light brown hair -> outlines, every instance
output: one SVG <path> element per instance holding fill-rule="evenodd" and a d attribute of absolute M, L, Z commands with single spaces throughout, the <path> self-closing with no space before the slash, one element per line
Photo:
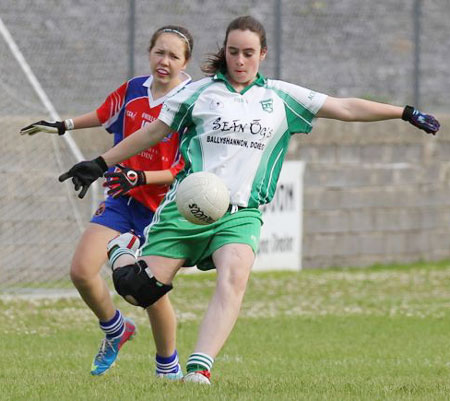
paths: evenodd
<path fill-rule="evenodd" d="M 193 38 L 189 31 L 185 28 L 181 26 L 172 25 L 168 25 L 162 27 L 155 31 L 151 38 L 148 50 L 150 52 L 153 48 L 158 38 L 164 33 L 172 33 L 178 35 L 185 43 L 185 59 L 188 60 L 191 58 L 194 42 Z"/>

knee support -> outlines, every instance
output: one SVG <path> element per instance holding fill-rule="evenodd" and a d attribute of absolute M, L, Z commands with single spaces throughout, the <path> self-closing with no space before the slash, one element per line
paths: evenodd
<path fill-rule="evenodd" d="M 136 263 L 118 268 L 113 271 L 113 281 L 116 291 L 128 302 L 136 306 L 140 306 L 146 308 L 154 303 L 172 289 L 173 285 L 167 285 L 160 282 L 155 278 L 147 268 L 147 265 L 144 261 L 140 260 Z"/>

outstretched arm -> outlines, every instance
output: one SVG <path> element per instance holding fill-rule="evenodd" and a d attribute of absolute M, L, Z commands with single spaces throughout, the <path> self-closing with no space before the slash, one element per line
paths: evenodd
<path fill-rule="evenodd" d="M 96 111 L 92 111 L 83 115 L 75 117 L 72 119 L 73 123 L 73 129 L 77 129 L 90 128 L 101 126 L 101 123 L 99 119 L 98 115 Z"/>
<path fill-rule="evenodd" d="M 20 130 L 21 135 L 33 135 L 40 132 L 62 135 L 68 130 L 78 129 L 85 128 L 90 128 L 100 126 L 101 124 L 96 111 L 92 111 L 83 115 L 75 117 L 72 119 L 67 119 L 63 121 L 54 121 L 54 122 L 43 120 L 36 122 L 25 127 Z"/>
<path fill-rule="evenodd" d="M 388 104 L 380 103 L 362 99 L 354 98 L 341 98 L 327 97 L 323 105 L 316 115 L 319 117 L 351 122 L 366 122 L 387 120 L 400 118 L 409 122 L 416 127 L 434 135 L 438 132 L 440 125 L 438 121 L 431 115 L 424 114 L 412 106 L 400 107 Z"/>
<path fill-rule="evenodd" d="M 103 154 L 101 155 L 108 167 L 115 165 L 142 151 L 151 147 L 159 142 L 172 131 L 164 122 L 157 119 L 151 123 L 146 125 L 126 138 Z"/>
<path fill-rule="evenodd" d="M 167 125 L 159 120 L 155 121 L 143 127 L 94 160 L 81 162 L 76 164 L 68 171 L 59 177 L 59 181 L 61 182 L 71 178 L 75 187 L 75 191 L 81 190 L 78 196 L 83 198 L 92 182 L 93 182 L 103 175 L 109 167 L 119 163 L 140 152 L 154 145 L 164 138 L 171 130 Z"/>
<path fill-rule="evenodd" d="M 356 98 L 336 98 L 328 96 L 322 107 L 317 114 L 317 117 L 333 119 L 351 122 L 364 122 L 377 121 L 400 118 L 402 117 L 403 109 L 402 107 Z"/>

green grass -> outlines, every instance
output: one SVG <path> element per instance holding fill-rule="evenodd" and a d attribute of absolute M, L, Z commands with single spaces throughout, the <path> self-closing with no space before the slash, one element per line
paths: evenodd
<path fill-rule="evenodd" d="M 117 298 L 118 306 L 139 324 L 139 335 L 123 348 L 118 364 L 106 376 L 95 378 L 89 375 L 90 364 L 99 344 L 101 334 L 91 313 L 79 299 L 31 299 L 3 298 L 0 303 L 0 400 L 277 400 L 415 400 L 426 401 L 447 400 L 450 392 L 450 354 L 448 348 L 450 333 L 450 263 L 441 263 L 356 269 L 252 274 L 240 318 L 228 342 L 215 362 L 211 387 L 155 380 L 153 376 L 154 347 L 145 314 Z M 198 325 L 214 287 L 214 274 L 178 276 L 171 297 L 178 313 L 178 347 L 183 364 L 194 346 Z"/>

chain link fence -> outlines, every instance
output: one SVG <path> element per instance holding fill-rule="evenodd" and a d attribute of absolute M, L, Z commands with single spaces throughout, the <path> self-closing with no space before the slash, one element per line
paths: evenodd
<path fill-rule="evenodd" d="M 61 114 L 84 112 L 97 106 L 109 91 L 119 85 L 130 73 L 130 56 L 134 61 L 134 75 L 148 73 L 147 47 L 151 34 L 160 26 L 171 23 L 185 25 L 195 37 L 194 56 L 188 71 L 196 78 L 202 77 L 199 67 L 206 53 L 215 51 L 223 40 L 226 26 L 234 17 L 249 13 L 264 22 L 268 36 L 269 55 L 262 67 L 263 73 L 271 77 L 279 74 L 282 79 L 333 95 L 366 97 L 403 104 L 414 100 L 415 4 L 420 3 L 420 59 L 419 78 L 422 107 L 437 112 L 445 112 L 450 106 L 448 96 L 450 85 L 447 75 L 450 62 L 450 23 L 450 0 L 385 0 L 376 2 L 369 0 L 275 0 L 267 1 L 245 0 L 231 0 L 224 2 L 210 0 L 174 1 L 129 1 L 100 0 L 94 3 L 84 0 L 14 0 L 0 3 L 0 16 L 10 31 L 31 67 Z M 280 11 L 281 32 L 277 32 L 277 15 Z M 130 30 L 134 31 L 134 44 L 130 50 Z M 135 13 L 132 27 L 130 16 L 133 2 Z M 276 65 L 278 52 L 281 52 L 280 65 Z"/>
<path fill-rule="evenodd" d="M 72 116 L 90 111 L 98 106 L 108 94 L 131 75 L 147 74 L 149 69 L 147 49 L 152 32 L 164 24 L 178 24 L 187 27 L 193 34 L 195 41 L 193 58 L 187 70 L 195 80 L 202 77 L 200 66 L 206 54 L 216 51 L 223 42 L 226 27 L 231 20 L 240 15 L 250 14 L 262 21 L 267 31 L 269 52 L 262 66 L 262 73 L 269 77 L 276 77 L 335 96 L 353 96 L 395 103 L 401 105 L 418 101 L 424 110 L 435 113 L 448 112 L 450 104 L 448 71 L 450 63 L 450 0 L 339 0 L 276 0 L 268 1 L 246 0 L 213 1 L 203 0 L 178 1 L 108 0 L 15 0 L 0 2 L 0 17 L 48 97 L 61 116 Z M 73 200 L 73 194 L 56 181 L 56 177 L 75 162 L 71 152 L 59 138 L 22 138 L 17 134 L 21 127 L 38 119 L 49 118 L 49 112 L 35 92 L 4 39 L 0 36 L 0 123 L 2 128 L 0 174 L 4 184 L 0 199 L 0 235 L 2 254 L 0 261 L 0 290 L 29 282 L 67 279 L 71 255 L 80 233 L 78 221 L 88 222 L 90 211 L 88 201 Z M 93 134 L 73 134 L 86 157 L 94 156 L 111 144 L 109 136 Z"/>

